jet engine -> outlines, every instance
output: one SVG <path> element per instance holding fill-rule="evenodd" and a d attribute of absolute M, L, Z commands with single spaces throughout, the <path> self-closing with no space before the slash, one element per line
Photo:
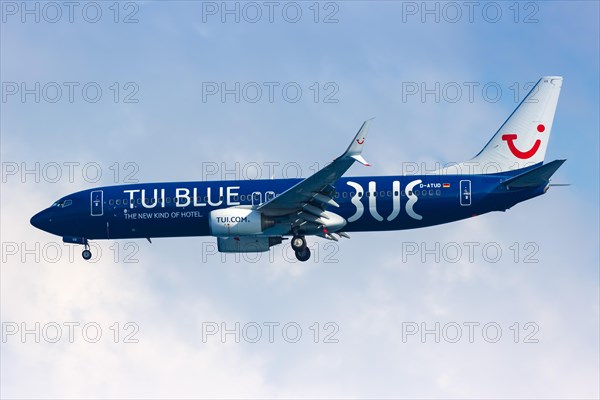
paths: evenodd
<path fill-rule="evenodd" d="M 257 235 L 261 234 L 265 229 L 272 227 L 275 223 L 272 219 L 255 210 L 245 208 L 229 207 L 231 208 L 220 209 L 211 211 L 209 215 L 209 227 L 211 235 L 219 237 L 244 236 Z"/>

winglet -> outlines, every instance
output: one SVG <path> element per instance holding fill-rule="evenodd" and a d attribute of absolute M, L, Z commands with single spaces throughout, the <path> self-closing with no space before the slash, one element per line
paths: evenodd
<path fill-rule="evenodd" d="M 368 132 L 370 124 L 373 118 L 370 119 L 365 121 L 343 155 L 339 157 L 342 158 L 349 157 L 367 166 L 371 165 L 363 158 L 361 154 Z"/>
<path fill-rule="evenodd" d="M 351 157 L 362 164 L 366 166 L 372 166 L 361 156 L 363 155 L 358 154 L 356 155 L 352 155 Z"/>

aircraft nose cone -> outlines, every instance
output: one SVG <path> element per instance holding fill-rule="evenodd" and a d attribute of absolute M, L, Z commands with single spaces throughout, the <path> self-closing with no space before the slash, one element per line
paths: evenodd
<path fill-rule="evenodd" d="M 31 225 L 37 228 L 43 230 L 47 230 L 45 229 L 49 221 L 47 217 L 43 215 L 46 213 L 42 211 L 33 216 L 30 220 Z"/>

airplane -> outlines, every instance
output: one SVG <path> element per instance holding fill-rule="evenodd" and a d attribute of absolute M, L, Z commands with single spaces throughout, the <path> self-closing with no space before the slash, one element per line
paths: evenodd
<path fill-rule="evenodd" d="M 544 159 L 563 79 L 559 76 L 546 76 L 541 78 L 479 153 L 469 161 L 448 166 L 437 171 L 422 175 L 342 177 L 355 162 L 369 166 L 362 154 L 371 120 L 365 121 L 345 152 L 319 171 L 304 179 L 280 179 L 192 182 L 147 183 L 100 187 L 81 191 L 65 196 L 31 218 L 34 227 L 62 237 L 64 242 L 83 245 L 82 257 L 88 261 L 92 256 L 88 241 L 107 239 L 147 239 L 169 237 L 214 236 L 219 252 L 264 252 L 288 239 L 299 261 L 306 261 L 312 256 L 305 237 L 315 236 L 335 241 L 350 238 L 349 232 L 383 231 L 413 229 L 452 222 L 495 211 L 504 211 L 519 203 L 543 194 L 551 187 L 550 178 L 566 160 L 555 160 L 544 164 Z"/>

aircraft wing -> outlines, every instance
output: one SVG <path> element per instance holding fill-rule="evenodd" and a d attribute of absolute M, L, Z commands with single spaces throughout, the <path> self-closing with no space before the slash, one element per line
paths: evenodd
<path fill-rule="evenodd" d="M 340 207 L 333 199 L 335 192 L 332 184 L 340 178 L 348 169 L 356 161 L 369 166 L 361 154 L 368 131 L 372 119 L 364 122 L 356 135 L 344 153 L 322 169 L 257 208 L 266 215 L 279 216 L 298 213 L 299 219 L 304 221 L 318 223 L 320 218 L 326 218 L 323 214 L 324 209 L 329 205 Z"/>

